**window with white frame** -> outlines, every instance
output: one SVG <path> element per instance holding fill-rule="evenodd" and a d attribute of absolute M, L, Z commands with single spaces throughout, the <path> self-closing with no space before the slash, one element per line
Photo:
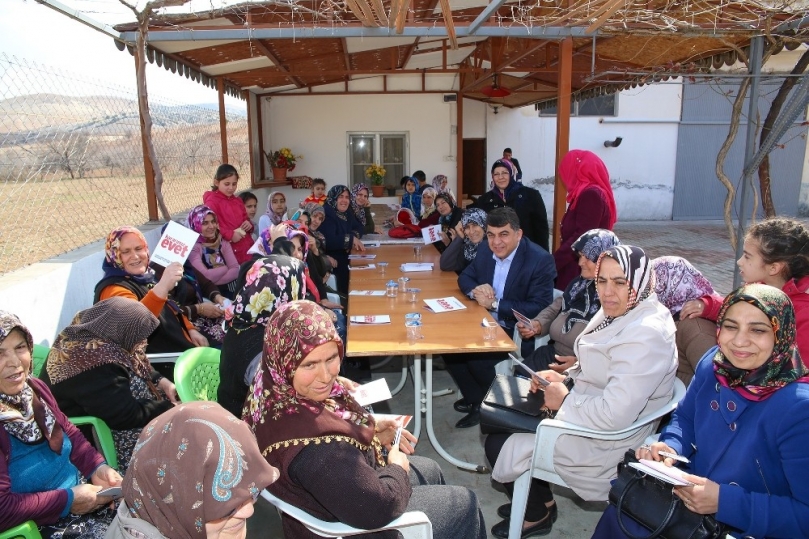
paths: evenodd
<path fill-rule="evenodd" d="M 375 163 L 381 165 L 386 172 L 383 184 L 399 186 L 399 180 L 405 175 L 408 168 L 408 156 L 409 152 L 408 133 L 386 132 L 363 132 L 361 133 L 348 133 L 348 147 L 349 181 L 352 186 L 358 183 L 370 184 L 369 180 L 365 175 L 365 171 L 368 166 Z"/>
<path fill-rule="evenodd" d="M 570 112 L 571 116 L 617 116 L 617 93 L 606 95 L 571 102 L 571 108 Z M 555 116 L 557 112 L 557 105 L 551 107 L 541 108 L 541 104 L 536 106 L 540 116 Z"/>

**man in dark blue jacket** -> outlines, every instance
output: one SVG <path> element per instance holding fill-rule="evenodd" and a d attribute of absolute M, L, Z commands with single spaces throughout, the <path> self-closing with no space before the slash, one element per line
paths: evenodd
<path fill-rule="evenodd" d="M 553 287 L 556 271 L 553 257 L 543 248 L 523 237 L 518 216 L 512 208 L 506 207 L 493 210 L 487 216 L 487 242 L 481 242 L 474 260 L 458 277 L 459 289 L 488 310 L 509 335 L 513 335 L 516 320 L 512 309 L 531 319 L 553 302 Z M 479 408 L 485 394 L 495 377 L 495 365 L 508 357 L 506 353 L 479 353 L 467 353 L 445 356 L 448 370 L 458 386 L 463 398 L 455 403 L 455 410 L 468 414 L 455 425 L 461 429 L 479 424 Z M 522 342 L 522 353 L 524 357 L 534 350 L 534 339 Z"/>

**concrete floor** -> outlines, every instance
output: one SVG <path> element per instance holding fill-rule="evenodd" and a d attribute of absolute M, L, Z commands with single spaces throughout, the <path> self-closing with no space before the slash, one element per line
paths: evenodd
<path fill-rule="evenodd" d="M 724 225 L 720 222 L 668 222 L 619 222 L 614 230 L 624 243 L 643 247 L 650 256 L 676 255 L 686 257 L 710 280 L 718 292 L 726 295 L 732 288 L 734 253 L 729 243 Z M 453 410 L 452 403 L 459 397 L 454 393 L 450 395 L 436 398 L 434 402 L 434 424 L 436 433 L 443 447 L 452 455 L 467 461 L 484 463 L 483 436 L 477 428 L 457 429 L 453 425 L 462 415 Z M 488 474 L 479 474 L 462 470 L 444 461 L 435 451 L 428 440 L 423 425 L 421 440 L 417 447 L 417 454 L 432 458 L 440 463 L 449 484 L 466 486 L 475 491 L 480 501 L 488 530 L 500 520 L 496 514 L 497 507 L 507 501 L 505 494 L 495 489 Z M 586 538 L 590 536 L 606 504 L 584 502 L 567 489 L 555 488 L 554 492 L 559 508 L 559 518 L 548 537 Z M 248 523 L 248 538 L 281 538 L 280 520 L 274 509 L 262 499 L 258 499 L 255 516 Z M 414 400 L 412 378 L 403 391 L 388 402 L 375 405 L 375 411 L 382 413 L 412 413 Z M 400 363 L 395 360 L 379 371 L 373 371 L 373 378 L 385 377 L 391 389 L 398 384 Z M 434 388 L 455 387 L 446 371 L 435 371 Z"/>

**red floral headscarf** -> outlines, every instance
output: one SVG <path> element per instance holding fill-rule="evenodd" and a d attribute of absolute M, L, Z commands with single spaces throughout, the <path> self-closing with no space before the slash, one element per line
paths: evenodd
<path fill-rule="evenodd" d="M 601 190 L 607 202 L 610 214 L 610 221 L 607 228 L 611 229 L 617 220 L 617 211 L 608 171 L 602 160 L 592 152 L 584 150 L 571 150 L 565 155 L 559 166 L 559 174 L 568 192 L 567 199 L 570 210 L 575 207 L 578 197 L 586 188 L 595 187 Z"/>

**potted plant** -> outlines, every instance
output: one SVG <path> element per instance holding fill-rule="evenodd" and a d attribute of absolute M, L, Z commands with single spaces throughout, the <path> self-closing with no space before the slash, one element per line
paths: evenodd
<path fill-rule="evenodd" d="M 273 172 L 273 179 L 282 181 L 286 179 L 288 171 L 294 170 L 297 160 L 303 158 L 303 155 L 295 156 L 289 148 L 285 147 L 275 151 L 264 152 Z"/>
<path fill-rule="evenodd" d="M 386 171 L 384 168 L 376 164 L 372 164 L 365 169 L 365 176 L 371 181 L 372 187 L 372 192 L 374 197 L 382 197 L 384 190 L 383 182 L 385 177 Z"/>

